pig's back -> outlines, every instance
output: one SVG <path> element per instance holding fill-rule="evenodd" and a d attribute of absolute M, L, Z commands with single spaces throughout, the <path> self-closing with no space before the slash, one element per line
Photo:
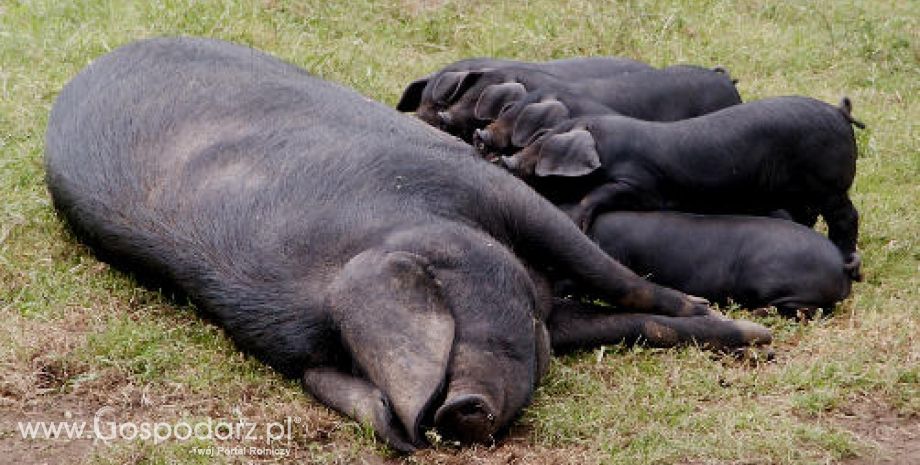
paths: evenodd
<path fill-rule="evenodd" d="M 465 146 L 406 116 L 257 51 L 212 39 L 151 39 L 128 45 L 95 61 L 64 88 L 54 104 L 46 137 L 46 177 L 56 207 L 66 218 L 79 238 L 101 257 L 119 267 L 179 287 L 240 340 L 283 372 L 301 363 L 285 354 L 309 354 L 307 327 L 314 327 L 325 286 L 342 264 L 390 229 L 430 219 L 432 207 L 418 191 L 431 185 L 432 166 L 447 165 L 447 172 L 480 170 Z"/>
<path fill-rule="evenodd" d="M 76 207 L 72 219 L 89 232 L 102 234 L 112 227 L 111 235 L 128 235 L 158 243 L 185 241 L 188 246 L 210 250 L 231 249 L 234 241 L 246 241 L 244 250 L 257 255 L 260 243 L 272 248 L 288 229 L 296 228 L 301 235 L 319 223 L 335 232 L 336 222 L 349 217 L 347 210 L 359 204 L 378 204 L 378 210 L 389 208 L 379 182 L 394 165 L 425 166 L 439 154 L 456 153 L 459 145 L 429 128 L 339 86 L 309 76 L 303 71 L 255 50 L 207 39 L 154 39 L 128 45 L 96 61 L 65 87 L 55 104 L 48 128 L 46 162 L 49 182 L 56 204 L 66 212 Z M 355 218 L 355 223 L 373 226 L 366 218 Z M 394 189 L 402 181 L 394 176 L 392 182 Z"/>

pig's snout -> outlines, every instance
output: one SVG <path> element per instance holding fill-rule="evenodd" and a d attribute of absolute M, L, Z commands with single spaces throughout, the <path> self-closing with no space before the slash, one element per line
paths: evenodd
<path fill-rule="evenodd" d="M 475 394 L 469 394 L 450 399 L 437 410 L 434 420 L 436 428 L 447 437 L 465 443 L 489 443 L 495 430 L 496 414 L 490 404 L 485 397 Z"/>
<path fill-rule="evenodd" d="M 437 114 L 440 121 L 442 127 L 448 127 L 452 126 L 453 119 L 451 114 L 447 111 L 439 111 Z"/>
<path fill-rule="evenodd" d="M 473 144 L 475 149 L 488 161 L 492 163 L 501 165 L 501 160 L 499 154 L 491 150 L 493 139 L 493 135 L 489 129 L 475 129 L 473 136 Z"/>
<path fill-rule="evenodd" d="M 475 129 L 473 137 L 474 146 L 481 152 L 486 152 L 488 148 L 492 145 L 492 136 L 491 132 L 487 129 Z"/>

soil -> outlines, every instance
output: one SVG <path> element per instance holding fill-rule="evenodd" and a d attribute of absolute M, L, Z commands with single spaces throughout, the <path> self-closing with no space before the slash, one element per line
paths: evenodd
<path fill-rule="evenodd" d="M 920 464 L 920 417 L 914 416 L 907 417 L 899 415 L 894 409 L 871 400 L 866 400 L 858 404 L 851 405 L 847 412 L 836 415 L 831 421 L 833 425 L 847 430 L 862 442 L 872 445 L 873 449 L 863 456 L 849 458 L 840 463 L 848 465 L 905 465 Z"/>

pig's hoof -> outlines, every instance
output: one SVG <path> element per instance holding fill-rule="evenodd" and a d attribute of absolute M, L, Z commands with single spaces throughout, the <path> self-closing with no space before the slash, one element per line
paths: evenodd
<path fill-rule="evenodd" d="M 373 425 L 374 429 L 378 436 L 384 440 L 389 447 L 402 454 L 409 454 L 413 452 L 418 448 L 406 437 L 401 426 L 396 418 L 392 414 L 388 406 L 386 409 L 382 409 L 376 412 Z"/>
<path fill-rule="evenodd" d="M 587 233 L 592 223 L 592 217 L 593 215 L 589 212 L 585 212 L 579 220 L 577 224 L 578 224 L 581 231 Z"/>
<path fill-rule="evenodd" d="M 681 312 L 675 316 L 708 316 L 723 319 L 727 319 L 720 313 L 710 308 L 710 303 L 707 299 L 700 297 L 687 294 L 685 304 Z"/>
<path fill-rule="evenodd" d="M 735 359 L 754 366 L 775 361 L 776 355 L 774 350 L 768 346 L 760 345 L 762 346 L 751 346 L 738 348 L 732 351 L 731 354 Z"/>
<path fill-rule="evenodd" d="M 705 316 L 725 321 L 729 321 L 731 319 L 730 318 L 720 311 L 712 308 L 707 306 L 708 312 Z"/>
<path fill-rule="evenodd" d="M 581 231 L 587 233 L 591 225 L 592 221 L 592 212 L 590 209 L 582 208 L 577 208 L 573 213 L 571 217 L 572 219 Z"/>
<path fill-rule="evenodd" d="M 483 396 L 473 394 L 460 396 L 449 400 L 439 408 L 435 415 L 435 427 L 446 437 L 457 440 L 463 443 L 490 443 L 495 427 L 496 420 L 494 411 Z"/>
<path fill-rule="evenodd" d="M 754 322 L 743 320 L 732 320 L 735 329 L 741 336 L 740 346 L 760 346 L 772 343 L 773 339 L 771 331 L 762 325 Z"/>

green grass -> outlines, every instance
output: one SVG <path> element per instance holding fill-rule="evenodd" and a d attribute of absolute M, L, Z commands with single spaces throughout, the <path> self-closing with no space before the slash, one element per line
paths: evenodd
<path fill-rule="evenodd" d="M 536 60 L 588 54 L 626 55 L 657 65 L 688 63 L 726 66 L 739 81 L 741 95 L 748 100 L 774 95 L 805 94 L 836 103 L 843 94 L 854 99 L 854 114 L 869 126 L 856 134 L 861 154 L 852 195 L 862 218 L 860 242 L 867 278 L 831 317 L 805 325 L 774 318 L 763 319 L 777 334 L 777 362 L 752 366 L 690 348 L 667 351 L 617 347 L 558 359 L 509 439 L 495 448 L 453 449 L 445 445 L 401 460 L 411 463 L 505 462 L 510 454 L 522 463 L 602 463 L 627 464 L 746 463 L 810 464 L 868 460 L 904 444 L 866 433 L 879 418 L 894 418 L 895 426 L 916 429 L 920 415 L 920 245 L 920 98 L 920 22 L 916 1 L 683 0 L 474 2 L 429 0 L 328 2 L 271 0 L 242 3 L 166 0 L 156 2 L 11 0 L 0 3 L 0 319 L 0 424 L 5 428 L 23 412 L 41 412 L 60 420 L 67 405 L 116 406 L 122 418 L 178 420 L 206 417 L 227 418 L 237 411 L 257 421 L 274 421 L 293 414 L 302 422 L 290 446 L 298 459 L 323 463 L 346 463 L 386 452 L 368 430 L 317 405 L 291 383 L 236 351 L 219 330 L 197 318 L 189 306 L 173 303 L 98 262 L 73 240 L 53 213 L 43 180 L 42 141 L 51 101 L 63 85 L 93 58 L 137 38 L 176 34 L 212 36 L 255 46 L 391 105 L 397 101 L 404 84 L 458 58 L 483 55 Z M 86 460 L 93 463 L 238 463 L 246 457 L 200 458 L 190 453 L 190 443 L 125 443 L 88 450 Z M 16 451 L 30 447 L 3 430 L 0 442 Z"/>

